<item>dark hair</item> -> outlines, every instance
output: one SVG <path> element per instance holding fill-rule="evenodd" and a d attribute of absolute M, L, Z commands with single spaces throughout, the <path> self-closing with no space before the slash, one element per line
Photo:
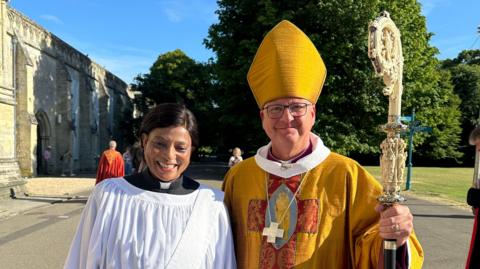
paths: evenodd
<path fill-rule="evenodd" d="M 141 172 L 139 168 L 140 168 L 140 164 L 141 164 L 144 158 L 143 157 L 143 150 L 140 142 L 135 142 L 131 149 L 132 160 L 132 164 L 135 169 L 136 173 L 137 173 Z"/>
<path fill-rule="evenodd" d="M 177 127 L 180 126 L 185 128 L 189 132 L 192 142 L 192 147 L 197 148 L 199 143 L 197 122 L 193 113 L 189 110 L 183 105 L 175 103 L 163 103 L 151 109 L 144 118 L 141 125 L 139 133 L 140 137 L 144 134 L 149 134 L 153 130 L 157 128 Z"/>
<path fill-rule="evenodd" d="M 476 140 L 479 140 L 480 138 L 480 127 L 476 127 L 470 134 L 469 139 L 469 144 L 471 145 L 475 145 Z"/>

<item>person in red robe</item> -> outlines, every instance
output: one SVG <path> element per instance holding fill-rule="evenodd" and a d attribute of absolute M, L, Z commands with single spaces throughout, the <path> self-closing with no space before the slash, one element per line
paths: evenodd
<path fill-rule="evenodd" d="M 479 233 L 480 219 L 479 211 L 480 205 L 480 180 L 477 178 L 474 179 L 473 186 L 468 190 L 467 197 L 467 203 L 473 208 L 475 217 L 474 218 L 474 224 L 471 239 L 469 252 L 466 264 L 466 269 L 480 268 L 480 231 Z M 477 155 L 480 150 L 480 127 L 476 127 L 471 133 L 469 139 L 470 144 L 476 146 Z"/>
<path fill-rule="evenodd" d="M 113 139 L 109 143 L 109 149 L 104 151 L 100 159 L 97 171 L 96 180 L 96 184 L 107 178 L 111 178 L 122 177 L 125 175 L 124 170 L 124 163 L 122 154 L 116 150 L 117 143 Z"/>

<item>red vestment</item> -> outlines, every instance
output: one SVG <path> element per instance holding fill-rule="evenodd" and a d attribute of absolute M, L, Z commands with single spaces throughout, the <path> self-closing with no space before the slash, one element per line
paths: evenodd
<path fill-rule="evenodd" d="M 479 231 L 480 221 L 479 208 L 475 208 L 475 214 L 474 225 L 472 235 L 468 257 L 466 265 L 466 269 L 469 269 L 480 268 L 480 235 Z"/>
<path fill-rule="evenodd" d="M 122 177 L 124 176 L 124 162 L 121 154 L 117 151 L 113 149 L 109 149 L 104 151 L 99 162 L 96 179 L 96 184 L 107 178 L 111 178 Z"/>

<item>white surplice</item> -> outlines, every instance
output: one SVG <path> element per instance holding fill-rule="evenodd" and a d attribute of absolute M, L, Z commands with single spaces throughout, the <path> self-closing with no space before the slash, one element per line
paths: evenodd
<path fill-rule="evenodd" d="M 84 210 L 64 268 L 72 269 L 83 268 L 165 268 L 173 269 L 188 268 L 236 268 L 231 229 L 226 209 L 223 203 L 223 192 L 202 185 L 194 192 L 184 195 L 179 195 L 151 192 L 140 189 L 130 184 L 124 178 L 106 180 L 96 186 L 89 199 Z"/>

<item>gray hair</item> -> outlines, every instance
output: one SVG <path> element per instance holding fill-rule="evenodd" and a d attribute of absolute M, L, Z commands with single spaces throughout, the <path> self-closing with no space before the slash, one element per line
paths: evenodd
<path fill-rule="evenodd" d="M 112 140 L 110 141 L 109 142 L 109 148 L 116 148 L 117 144 L 116 141 Z"/>

